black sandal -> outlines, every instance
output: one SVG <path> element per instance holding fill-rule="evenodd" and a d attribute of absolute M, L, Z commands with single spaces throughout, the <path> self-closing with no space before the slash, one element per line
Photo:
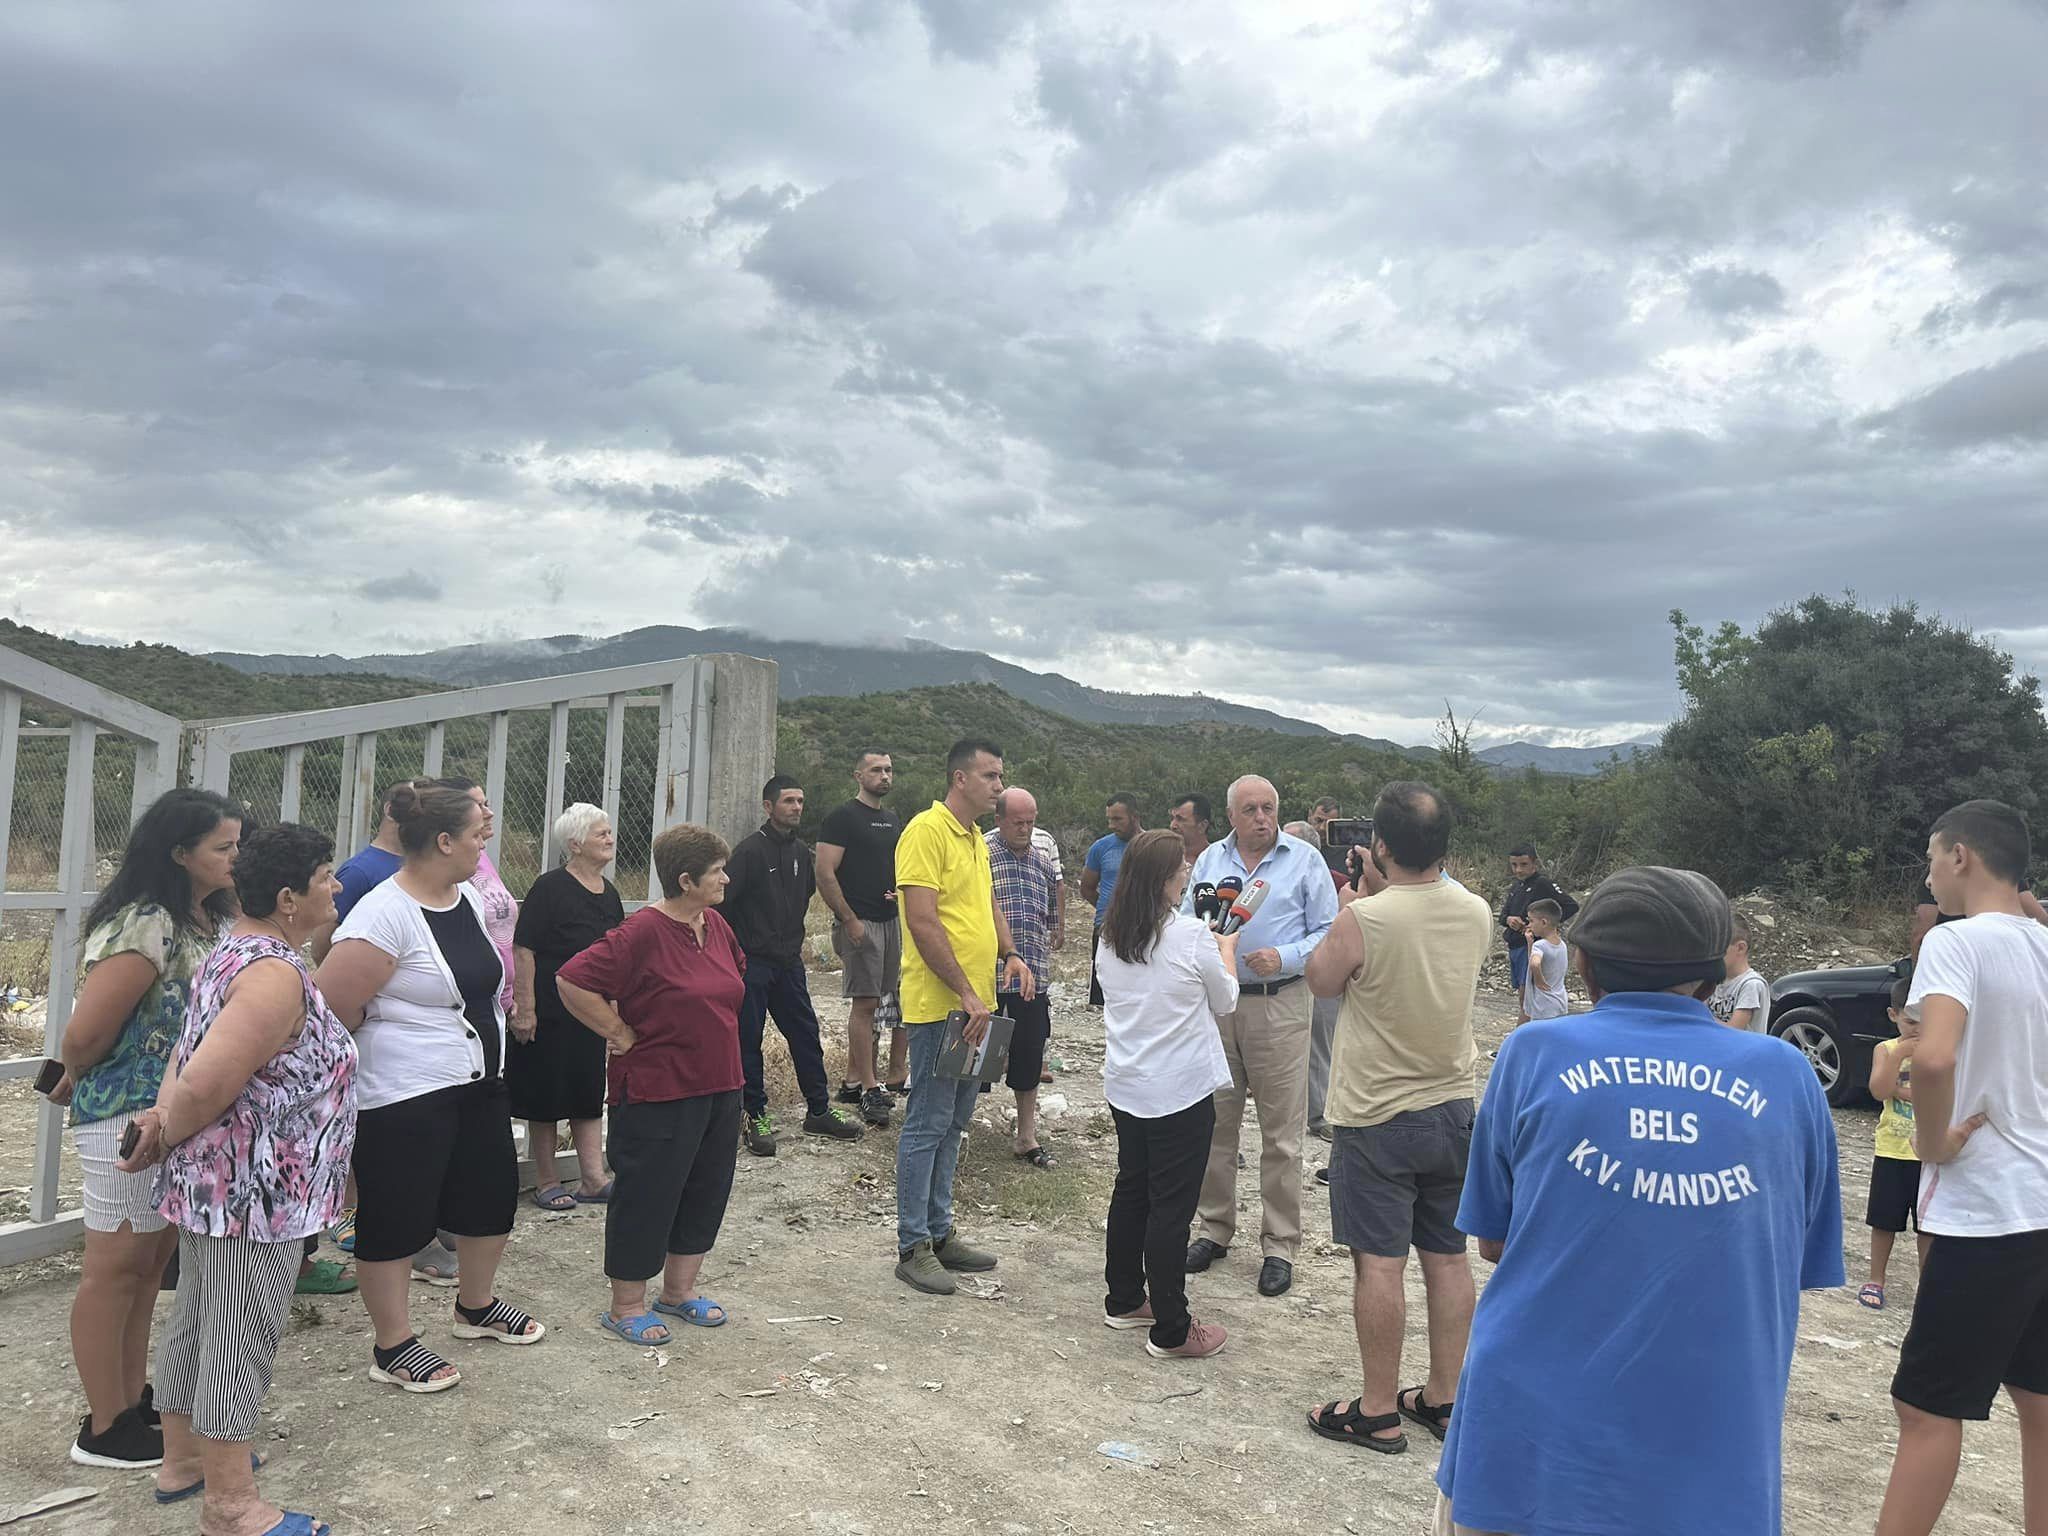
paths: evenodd
<path fill-rule="evenodd" d="M 388 1349 L 373 1345 L 373 1365 L 369 1373 L 373 1381 L 398 1387 L 409 1393 L 435 1393 L 455 1387 L 462 1379 L 449 1362 L 427 1347 L 415 1335 Z M 436 1377 L 440 1371 L 449 1371 L 449 1375 Z"/>
<path fill-rule="evenodd" d="M 538 1343 L 547 1333 L 546 1327 L 526 1314 L 495 1298 L 486 1308 L 474 1309 L 465 1306 L 458 1300 L 455 1304 L 454 1336 L 459 1339 L 490 1339 L 505 1344 L 521 1346 Z"/>
<path fill-rule="evenodd" d="M 1013 1151 L 1013 1157 L 1031 1164 L 1041 1169 L 1052 1169 L 1056 1162 L 1048 1151 L 1041 1145 L 1025 1151 Z"/>
<path fill-rule="evenodd" d="M 1419 1385 L 1397 1391 L 1397 1407 L 1399 1415 L 1419 1425 L 1441 1442 L 1445 1439 L 1455 1404 L 1427 1405 L 1423 1395 L 1424 1387 Z M 1411 1407 L 1409 1396 L 1413 1394 Z"/>
<path fill-rule="evenodd" d="M 1333 1401 L 1309 1412 L 1306 1416 L 1309 1427 L 1321 1437 L 1373 1450 L 1385 1454 L 1401 1454 L 1409 1448 L 1405 1433 L 1389 1438 L 1378 1438 L 1375 1432 L 1401 1426 L 1400 1412 L 1375 1416 L 1364 1416 L 1359 1411 L 1361 1399 L 1352 1399 L 1347 1408 L 1343 1400 Z"/>

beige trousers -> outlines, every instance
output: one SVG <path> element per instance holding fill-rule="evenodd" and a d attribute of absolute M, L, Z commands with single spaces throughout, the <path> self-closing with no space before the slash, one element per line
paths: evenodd
<path fill-rule="evenodd" d="M 1244 1107 L 1248 1096 L 1257 1105 L 1261 1136 L 1259 1171 L 1262 1201 L 1261 1256 L 1295 1261 L 1302 1229 L 1300 1144 L 1305 1122 L 1308 1093 L 1308 1060 L 1313 999 L 1305 980 L 1297 980 L 1276 995 L 1243 995 L 1236 1011 L 1217 1020 L 1233 1084 L 1215 1093 L 1216 1123 L 1198 1208 L 1201 1234 L 1224 1248 L 1231 1245 L 1237 1226 L 1237 1160 Z"/>
<path fill-rule="evenodd" d="M 1432 1536 L 1500 1536 L 1500 1533 L 1486 1533 L 1453 1522 L 1450 1501 L 1439 1492 L 1436 1506 L 1435 1519 L 1432 1528 Z"/>

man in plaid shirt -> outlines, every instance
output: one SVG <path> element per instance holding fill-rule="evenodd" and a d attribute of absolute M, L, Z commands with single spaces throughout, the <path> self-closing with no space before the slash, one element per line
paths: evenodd
<path fill-rule="evenodd" d="M 1014 1155 L 1043 1169 L 1053 1166 L 1052 1156 L 1040 1145 L 1037 1130 L 1037 1097 L 1050 1029 L 1048 989 L 1051 955 L 1059 940 L 1055 930 L 1060 916 L 1060 878 L 1057 865 L 1034 843 L 1037 809 L 1035 799 L 1026 791 L 1010 786 L 996 802 L 997 827 L 986 835 L 995 895 L 1009 928 L 1015 949 L 1031 971 L 1037 986 L 1034 997 L 1027 1001 L 1015 992 L 999 992 L 997 1008 L 1014 1021 L 1006 1081 L 1016 1096 L 1017 1118 Z"/>

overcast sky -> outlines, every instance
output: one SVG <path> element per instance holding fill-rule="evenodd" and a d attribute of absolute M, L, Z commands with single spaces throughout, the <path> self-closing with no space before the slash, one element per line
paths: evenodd
<path fill-rule="evenodd" d="M 2048 90 L 2048 9 L 2038 0 L 1344 0 L 736 0 L 732 3 L 136 6 L 12 0 L 0 26 L 0 613 L 63 633 L 214 648 L 357 653 L 675 621 L 818 638 L 920 636 L 1116 688 L 1209 692 L 1417 741 L 1447 697 L 1498 736 L 1607 741 L 1662 723 L 1675 707 L 1668 610 L 1747 624 L 1811 591 L 1906 599 L 1999 636 L 2027 667 L 2048 667 Z"/>

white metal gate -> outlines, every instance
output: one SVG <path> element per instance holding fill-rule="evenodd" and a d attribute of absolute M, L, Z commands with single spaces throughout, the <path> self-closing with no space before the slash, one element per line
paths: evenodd
<path fill-rule="evenodd" d="M 27 958 L 38 951 L 47 953 L 42 1050 L 0 1061 L 0 1080 L 34 1077 L 45 1056 L 55 1057 L 73 1000 L 82 923 L 97 893 L 99 860 L 119 851 L 128 829 L 144 807 L 175 783 L 180 727 L 175 719 L 0 646 L 0 934 L 10 979 L 32 977 L 44 962 Z M 0 1264 L 19 1262 L 67 1247 L 82 1238 L 82 1210 L 60 1211 L 63 1110 L 38 1098 L 25 1220 L 0 1222 Z M 24 758 L 41 759 L 42 772 L 23 773 Z"/>
<path fill-rule="evenodd" d="M 0 939 L 34 942 L 36 925 L 49 927 L 44 1050 L 54 1056 L 72 1003 L 82 920 L 96 894 L 98 867 L 120 847 L 140 809 L 176 782 L 181 756 L 191 782 L 242 802 L 255 820 L 289 819 L 333 828 L 340 859 L 374 837 L 384 785 L 409 774 L 461 774 L 481 782 L 497 812 L 492 858 L 516 896 L 562 856 L 553 841 L 553 818 L 573 799 L 602 805 L 619 835 L 615 874 L 630 908 L 661 895 L 650 858 L 653 836 L 680 821 L 698 821 L 733 842 L 757 825 L 759 787 L 774 769 L 777 669 L 773 661 L 722 653 L 292 714 L 185 724 L 0 647 L 0 928 Z M 27 1219 L 0 1225 L 0 1264 L 19 1262 L 75 1243 L 83 1227 L 79 1211 L 59 1212 L 63 1112 L 39 1100 Z M 16 773 L 24 746 L 53 765 L 56 740 L 67 741 L 60 805 L 54 787 L 38 789 L 24 811 Z M 10 859 L 9 826 L 35 824 L 54 857 Z M 41 1053 L 0 1061 L 0 1079 L 32 1077 Z M 99 788 L 124 787 L 118 819 L 109 815 Z M 25 701 L 60 723 L 23 725 Z M 94 749 L 111 737 L 120 754 Z M 61 840 L 47 836 L 61 814 Z"/>
<path fill-rule="evenodd" d="M 515 682 L 309 712 L 194 725 L 189 746 L 189 782 L 244 801 L 258 816 L 310 821 L 332 828 L 342 858 L 375 836 L 384 785 L 408 774 L 462 773 L 482 783 L 498 817 L 490 852 L 516 894 L 560 857 L 551 832 L 554 817 L 572 797 L 601 805 L 620 834 L 621 847 L 641 854 L 622 858 L 628 897 L 660 897 L 647 849 L 656 833 L 678 822 L 715 820 L 712 762 L 720 675 L 774 664 L 737 656 L 708 656 Z M 572 725 L 578 713 L 604 718 L 601 759 L 586 753 L 583 795 L 570 795 Z M 629 735 L 642 772 L 628 776 Z"/>

